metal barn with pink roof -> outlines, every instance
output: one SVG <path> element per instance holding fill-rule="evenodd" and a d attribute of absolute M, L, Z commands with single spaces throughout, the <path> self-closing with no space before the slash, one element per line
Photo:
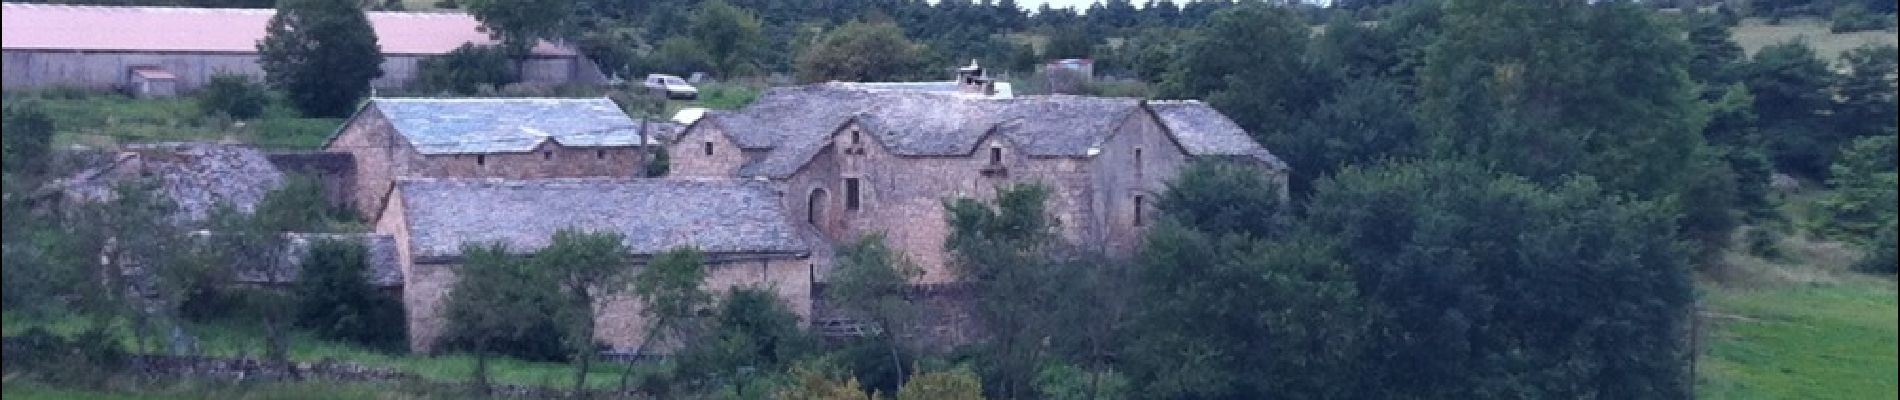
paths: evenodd
<path fill-rule="evenodd" d="M 98 89 L 127 89 L 138 92 L 156 77 L 169 77 L 177 92 L 188 92 L 202 85 L 213 75 L 222 72 L 247 74 L 263 79 L 256 48 L 274 11 L 270 9 L 237 9 L 87 6 L 5 3 L 0 14 L 0 48 L 4 54 L 4 88 L 10 89 L 64 86 Z M 372 83 L 379 89 L 401 89 L 416 81 L 417 62 L 425 57 L 446 53 L 466 43 L 497 44 L 472 16 L 461 13 L 423 12 L 367 12 L 385 57 L 384 76 Z M 602 80 L 600 69 L 572 48 L 542 41 L 521 63 L 523 82 L 553 84 Z"/>

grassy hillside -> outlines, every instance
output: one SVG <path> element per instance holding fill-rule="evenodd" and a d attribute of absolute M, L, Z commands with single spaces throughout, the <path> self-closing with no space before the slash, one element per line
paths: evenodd
<path fill-rule="evenodd" d="M 1803 41 L 1816 49 L 1817 53 L 1831 61 L 1839 54 L 1857 47 L 1868 44 L 1896 45 L 1900 41 L 1892 31 L 1866 31 L 1837 34 L 1830 32 L 1828 21 L 1816 18 L 1795 18 L 1785 19 L 1780 25 L 1769 25 L 1765 19 L 1757 18 L 1750 18 L 1742 21 L 1732 32 L 1734 39 L 1751 55 L 1763 47 L 1790 41 Z"/>
<path fill-rule="evenodd" d="M 55 144 L 60 146 L 77 145 L 103 146 L 130 143 L 181 141 L 208 141 L 229 140 L 253 144 L 267 148 L 292 149 L 309 149 L 317 147 L 342 122 L 339 118 L 300 118 L 294 111 L 282 106 L 273 106 L 260 118 L 250 121 L 235 121 L 205 116 L 191 98 L 136 99 L 113 93 L 91 93 L 57 89 L 40 92 L 8 92 L 3 99 L 7 106 L 29 102 L 36 103 L 55 121 Z"/>
<path fill-rule="evenodd" d="M 1818 242 L 1796 237 L 1781 240 L 1777 246 L 1783 256 L 1773 260 L 1738 254 L 1728 255 L 1727 271 L 1719 276 L 1705 276 L 1701 284 L 1704 349 L 1698 367 L 1698 397 L 1712 399 L 1867 399 L 1900 397 L 1900 360 L 1895 359 L 1900 335 L 1900 308 L 1894 278 L 1849 272 L 1848 266 L 1859 254 L 1840 243 Z"/>

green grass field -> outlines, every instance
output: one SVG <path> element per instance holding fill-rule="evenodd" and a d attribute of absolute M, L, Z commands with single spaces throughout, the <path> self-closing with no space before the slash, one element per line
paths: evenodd
<path fill-rule="evenodd" d="M 232 121 L 204 116 L 192 98 L 138 99 L 110 93 L 85 93 L 63 90 L 49 90 L 42 92 L 8 92 L 3 101 L 8 106 L 29 102 L 38 104 L 55 121 L 55 145 L 64 146 L 74 145 L 107 146 L 121 144 L 178 141 L 210 141 L 231 140 L 272 149 L 310 149 L 318 147 L 341 123 L 341 118 L 300 118 L 294 111 L 282 106 L 271 106 L 263 117 L 250 121 Z"/>
<path fill-rule="evenodd" d="M 1816 18 L 1788 18 L 1778 25 L 1769 25 L 1766 20 L 1759 18 L 1750 18 L 1742 21 L 1732 32 L 1733 39 L 1751 55 L 1763 47 L 1790 41 L 1802 41 L 1814 48 L 1819 55 L 1828 61 L 1834 62 L 1840 53 L 1868 44 L 1883 45 L 1895 45 L 1900 42 L 1895 33 L 1888 31 L 1866 31 L 1837 34 L 1830 32 L 1828 21 Z"/>

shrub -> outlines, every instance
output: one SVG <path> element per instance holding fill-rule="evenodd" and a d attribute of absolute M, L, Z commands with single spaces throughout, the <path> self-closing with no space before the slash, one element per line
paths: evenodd
<path fill-rule="evenodd" d="M 1900 255 L 1897 255 L 1897 248 L 1900 244 L 1900 226 L 1893 221 L 1889 221 L 1881 230 L 1875 238 L 1864 258 L 1857 262 L 1856 268 L 1864 272 L 1888 274 L 1894 274 L 1900 271 Z"/>
<path fill-rule="evenodd" d="M 465 44 L 446 54 L 425 58 L 418 63 L 420 87 L 432 92 L 447 92 L 465 95 L 475 94 L 486 88 L 492 90 L 520 80 L 513 61 L 504 48 L 496 46 L 483 46 Z"/>
<path fill-rule="evenodd" d="M 264 86 L 245 75 L 220 73 L 211 77 L 204 87 L 196 97 L 199 108 L 204 115 L 214 115 L 221 114 L 236 119 L 252 119 L 261 116 L 269 102 L 269 94 Z"/>
<path fill-rule="evenodd" d="M 1836 8 L 1831 17 L 1830 31 L 1834 33 L 1841 33 L 1872 30 L 1881 30 L 1888 27 L 1888 19 L 1883 16 L 1869 12 L 1865 7 L 1857 3 L 1850 3 Z"/>
<path fill-rule="evenodd" d="M 298 303 L 298 323 L 324 337 L 349 341 L 376 348 L 392 350 L 400 349 L 405 337 L 405 323 L 401 306 L 395 298 L 381 291 L 369 282 L 365 247 L 360 243 L 325 239 L 312 242 L 296 284 Z"/>

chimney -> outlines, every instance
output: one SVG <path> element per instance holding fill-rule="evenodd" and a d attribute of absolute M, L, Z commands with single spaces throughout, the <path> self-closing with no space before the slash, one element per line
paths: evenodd
<path fill-rule="evenodd" d="M 964 93 L 979 94 L 985 96 L 990 96 L 995 94 L 993 81 L 984 74 L 983 68 L 978 65 L 977 60 L 973 59 L 970 65 L 965 67 L 959 68 L 957 74 L 960 91 Z"/>

